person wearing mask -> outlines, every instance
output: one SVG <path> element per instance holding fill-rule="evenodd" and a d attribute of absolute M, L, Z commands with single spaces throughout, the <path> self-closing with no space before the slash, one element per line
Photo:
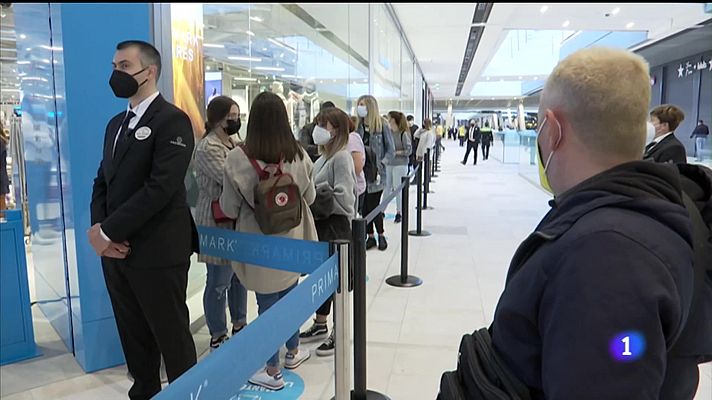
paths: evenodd
<path fill-rule="evenodd" d="M 413 115 L 408 115 L 407 117 L 407 121 L 411 136 L 412 137 L 419 128 L 417 124 L 415 124 Z"/>
<path fill-rule="evenodd" d="M 695 139 L 695 153 L 696 161 L 702 161 L 702 150 L 704 149 L 707 137 L 709 136 L 709 131 L 708 127 L 704 124 L 703 120 L 698 120 L 698 124 L 693 131 L 690 137 Z"/>
<path fill-rule="evenodd" d="M 467 138 L 467 148 L 464 159 L 461 162 L 461 164 L 466 165 L 470 152 L 474 149 L 474 164 L 472 165 L 477 165 L 478 152 L 478 148 L 481 140 L 481 131 L 478 125 L 478 121 L 472 120 L 468 129 Z"/>
<path fill-rule="evenodd" d="M 239 105 L 228 96 L 217 96 L 208 104 L 207 111 L 206 134 L 196 147 L 195 156 L 195 176 L 199 192 L 196 204 L 196 213 L 195 220 L 198 225 L 226 229 L 234 229 L 233 221 L 217 222 L 212 205 L 219 200 L 222 190 L 224 165 L 227 155 L 237 145 L 230 136 L 238 134 L 241 126 Z M 247 294 L 246 290 L 232 270 L 230 260 L 200 254 L 197 261 L 206 263 L 207 279 L 203 297 L 203 303 L 206 322 L 211 336 L 210 345 L 211 351 L 215 350 L 228 338 L 227 333 L 225 309 L 227 303 L 229 307 L 232 323 L 231 336 L 237 334 L 246 324 Z"/>
<path fill-rule="evenodd" d="M 357 213 L 360 214 L 365 200 L 366 189 L 367 185 L 364 172 L 365 160 L 365 147 L 360 135 L 356 132 L 356 128 L 358 121 L 357 117 L 351 116 L 349 120 L 349 131 L 350 133 L 347 148 L 353 159 L 356 176 L 356 182 L 358 198 L 357 205 Z"/>
<path fill-rule="evenodd" d="M 391 160 L 387 166 L 387 175 L 388 179 L 386 183 L 384 196 L 388 196 L 400 186 L 402 178 L 408 176 L 408 168 L 409 156 L 412 152 L 412 148 L 407 121 L 403 113 L 396 111 L 391 111 L 389 114 L 389 125 L 395 146 L 395 157 Z M 395 223 L 400 223 L 402 220 L 402 195 L 400 190 L 396 197 L 396 202 L 397 212 L 395 218 Z"/>
<path fill-rule="evenodd" d="M 669 393 L 676 393 L 677 381 L 666 378 L 675 375 L 674 367 L 668 363 L 668 350 L 684 327 L 690 307 L 693 287 L 693 257 L 690 218 L 683 204 L 680 173 L 673 166 L 641 161 L 644 145 L 648 104 L 651 96 L 648 65 L 642 57 L 623 50 L 594 47 L 577 51 L 560 62 L 551 73 L 542 92 L 539 106 L 538 161 L 542 187 L 553 193 L 552 208 L 513 256 L 504 290 L 497 305 L 491 330 L 493 347 L 506 366 L 528 389 L 532 400 L 587 399 L 683 399 L 664 396 L 665 386 L 671 385 Z"/>
<path fill-rule="evenodd" d="M 650 121 L 655 129 L 655 137 L 653 141 L 645 147 L 644 159 L 649 159 L 661 163 L 687 163 L 686 151 L 684 146 L 675 136 L 674 131 L 684 119 L 684 113 L 676 106 L 668 104 L 655 107 L 650 113 Z"/>
<path fill-rule="evenodd" d="M 395 155 L 394 143 L 388 124 L 384 124 L 375 97 L 368 95 L 362 95 L 357 102 L 357 113 L 359 117 L 359 123 L 357 130 L 367 148 L 374 152 L 377 164 L 376 181 L 367 182 L 367 190 L 362 211 L 364 217 L 377 208 L 380 203 L 386 181 L 386 165 Z M 384 217 L 383 213 L 379 213 L 367 228 L 368 237 L 366 245 L 367 249 L 375 248 L 377 244 L 379 250 L 386 251 L 387 245 L 383 221 Z M 376 240 L 374 234 L 374 224 L 378 235 L 378 244 Z"/>
<path fill-rule="evenodd" d="M 260 179 L 253 160 L 263 169 L 268 165 L 280 164 L 283 174 L 290 174 L 299 189 L 302 200 L 307 206 L 314 202 L 316 193 L 312 177 L 313 164 L 305 151 L 294 138 L 283 101 L 278 95 L 270 92 L 262 92 L 253 100 L 247 127 L 247 138 L 243 146 L 239 146 L 229 153 L 226 159 L 222 193 L 219 204 L 225 215 L 236 220 L 234 229 L 239 232 L 262 234 L 254 212 L 254 189 Z M 258 306 L 258 314 L 262 314 L 283 298 L 297 286 L 300 274 L 291 272 L 265 268 L 240 262 L 232 262 L 233 269 L 246 288 L 255 292 Z M 248 382 L 273 390 L 281 390 L 285 385 L 279 362 L 279 350 L 267 362 L 265 368 L 251 377 Z M 309 207 L 302 207 L 301 224 L 277 236 L 301 240 L 318 240 L 315 224 Z M 294 369 L 310 358 L 310 351 L 299 348 L 299 330 L 287 340 L 285 363 L 286 369 Z"/>
<path fill-rule="evenodd" d="M 316 161 L 319 157 L 318 146 L 314 142 L 312 135 L 313 130 L 316 125 L 316 119 L 310 123 L 305 125 L 300 131 L 299 136 L 299 142 L 307 151 L 312 161 Z M 320 111 L 329 108 L 333 108 L 335 107 L 334 103 L 330 101 L 327 101 L 321 104 Z"/>
<path fill-rule="evenodd" d="M 135 382 L 128 392 L 131 399 L 149 399 L 162 390 L 159 369 L 163 357 L 169 382 L 174 381 L 197 362 L 186 300 L 186 293 L 191 254 L 198 249 L 198 235 L 186 198 L 184 179 L 193 154 L 194 136 L 190 118 L 158 93 L 157 83 L 161 70 L 161 55 L 151 44 L 141 41 L 125 41 L 117 45 L 109 85 L 117 97 L 128 99 L 127 109 L 110 119 L 105 132 L 103 158 L 94 181 L 91 203 L 91 228 L 88 232 L 89 242 L 102 261 L 102 267 L 128 369 Z"/>
<path fill-rule="evenodd" d="M 322 216 L 319 212 L 315 212 L 315 221 L 319 240 L 327 242 L 334 240 L 351 240 L 351 222 L 355 216 L 358 190 L 356 180 L 356 175 L 352 153 L 349 148 L 350 134 L 350 123 L 348 115 L 338 108 L 333 108 L 320 112 L 317 118 L 318 124 L 314 129 L 314 140 L 322 150 L 322 155 L 314 165 L 313 177 L 317 195 L 332 199 L 331 214 Z M 327 322 L 333 299 L 332 295 L 317 311 L 314 323 L 310 329 L 300 334 L 300 340 L 308 342 L 317 340 L 325 336 L 328 331 Z M 316 352 L 317 356 L 328 356 L 334 354 L 334 332 L 332 331 L 328 339 L 317 348 Z"/>
<path fill-rule="evenodd" d="M 416 162 L 422 162 L 427 153 L 427 150 L 431 148 L 433 143 L 435 142 L 435 134 L 432 128 L 432 123 L 430 119 L 425 119 L 423 122 L 423 126 L 417 133 L 416 131 L 415 137 L 418 141 L 418 146 L 416 152 Z"/>
<path fill-rule="evenodd" d="M 482 150 L 483 160 L 487 160 L 489 157 L 490 147 L 494 141 L 492 129 L 490 127 L 489 122 L 485 122 L 484 126 L 481 130 L 482 146 Z"/>

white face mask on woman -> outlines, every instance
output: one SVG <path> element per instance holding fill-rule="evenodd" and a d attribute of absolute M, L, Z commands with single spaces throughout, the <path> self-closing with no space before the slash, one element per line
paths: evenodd
<path fill-rule="evenodd" d="M 329 131 L 322 127 L 317 125 L 314 128 L 312 136 L 315 144 L 318 145 L 324 145 L 328 143 L 331 139 L 331 135 Z"/>
<path fill-rule="evenodd" d="M 366 106 L 364 105 L 359 105 L 357 108 L 357 113 L 359 117 L 364 118 L 368 115 L 368 111 Z"/>

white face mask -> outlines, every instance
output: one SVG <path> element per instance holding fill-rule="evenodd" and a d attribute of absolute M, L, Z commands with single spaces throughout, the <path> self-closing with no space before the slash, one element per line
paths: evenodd
<path fill-rule="evenodd" d="M 329 131 L 324 128 L 319 126 L 315 126 L 313 132 L 312 136 L 315 144 L 318 145 L 324 145 L 328 143 L 331 139 L 331 135 Z"/>
<path fill-rule="evenodd" d="M 364 105 L 359 105 L 357 108 L 357 113 L 359 117 L 364 118 L 368 115 L 368 111 L 366 106 Z"/>
<path fill-rule="evenodd" d="M 656 134 L 654 125 L 650 122 L 648 121 L 646 124 L 647 131 L 646 132 L 646 138 L 645 143 L 646 145 L 650 143 L 654 140 Z"/>

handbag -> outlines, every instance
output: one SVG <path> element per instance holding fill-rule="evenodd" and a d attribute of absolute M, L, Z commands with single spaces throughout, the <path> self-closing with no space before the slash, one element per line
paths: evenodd
<path fill-rule="evenodd" d="M 464 335 L 460 344 L 457 371 L 445 372 L 441 378 L 438 400 L 458 400 L 462 399 L 477 400 L 530 400 L 529 390 L 507 367 L 496 352 L 493 346 L 491 337 L 487 328 L 482 328 L 470 334 Z"/>
<path fill-rule="evenodd" d="M 219 223 L 234 222 L 235 220 L 226 216 L 220 206 L 219 200 L 213 200 L 211 203 L 211 208 L 213 217 L 216 223 Z"/>

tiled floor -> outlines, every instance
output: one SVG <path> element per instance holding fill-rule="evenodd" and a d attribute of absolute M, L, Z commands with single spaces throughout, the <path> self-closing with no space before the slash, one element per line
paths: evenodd
<path fill-rule="evenodd" d="M 387 234 L 390 239 L 390 247 L 386 252 L 368 251 L 368 281 L 367 285 L 368 325 L 368 387 L 397 399 L 435 399 L 441 372 L 455 368 L 458 347 L 461 335 L 491 322 L 511 256 L 522 239 L 526 237 L 548 209 L 546 194 L 519 176 L 517 165 L 504 165 L 492 159 L 475 166 L 458 164 L 464 150 L 451 142 L 447 142 L 447 150 L 444 154 L 442 171 L 432 188 L 436 193 L 431 195 L 429 203 L 435 209 L 423 212 L 424 229 L 432 231 L 432 237 L 410 239 L 410 273 L 424 279 L 421 287 L 409 289 L 392 288 L 384 283 L 386 278 L 399 272 L 400 264 L 399 254 L 400 226 L 387 222 Z M 55 376 L 54 382 L 32 390 L 16 393 L 26 380 L 33 379 L 31 374 L 22 373 L 22 364 L 2 368 L 2 398 L 7 400 L 46 399 L 123 399 L 129 386 L 124 366 L 92 374 L 82 374 L 70 356 L 64 355 L 62 359 L 47 363 L 38 371 Z M 334 393 L 333 358 L 313 358 L 297 370 L 308 386 L 302 399 L 330 399 Z M 709 364 L 702 367 L 701 384 L 697 399 L 712 400 L 712 368 Z M 196 336 L 196 344 L 204 354 L 209 336 L 205 327 Z M 249 296 L 249 317 L 254 318 L 256 314 L 254 295 Z M 415 215 L 412 215 L 411 226 L 415 225 Z"/>

